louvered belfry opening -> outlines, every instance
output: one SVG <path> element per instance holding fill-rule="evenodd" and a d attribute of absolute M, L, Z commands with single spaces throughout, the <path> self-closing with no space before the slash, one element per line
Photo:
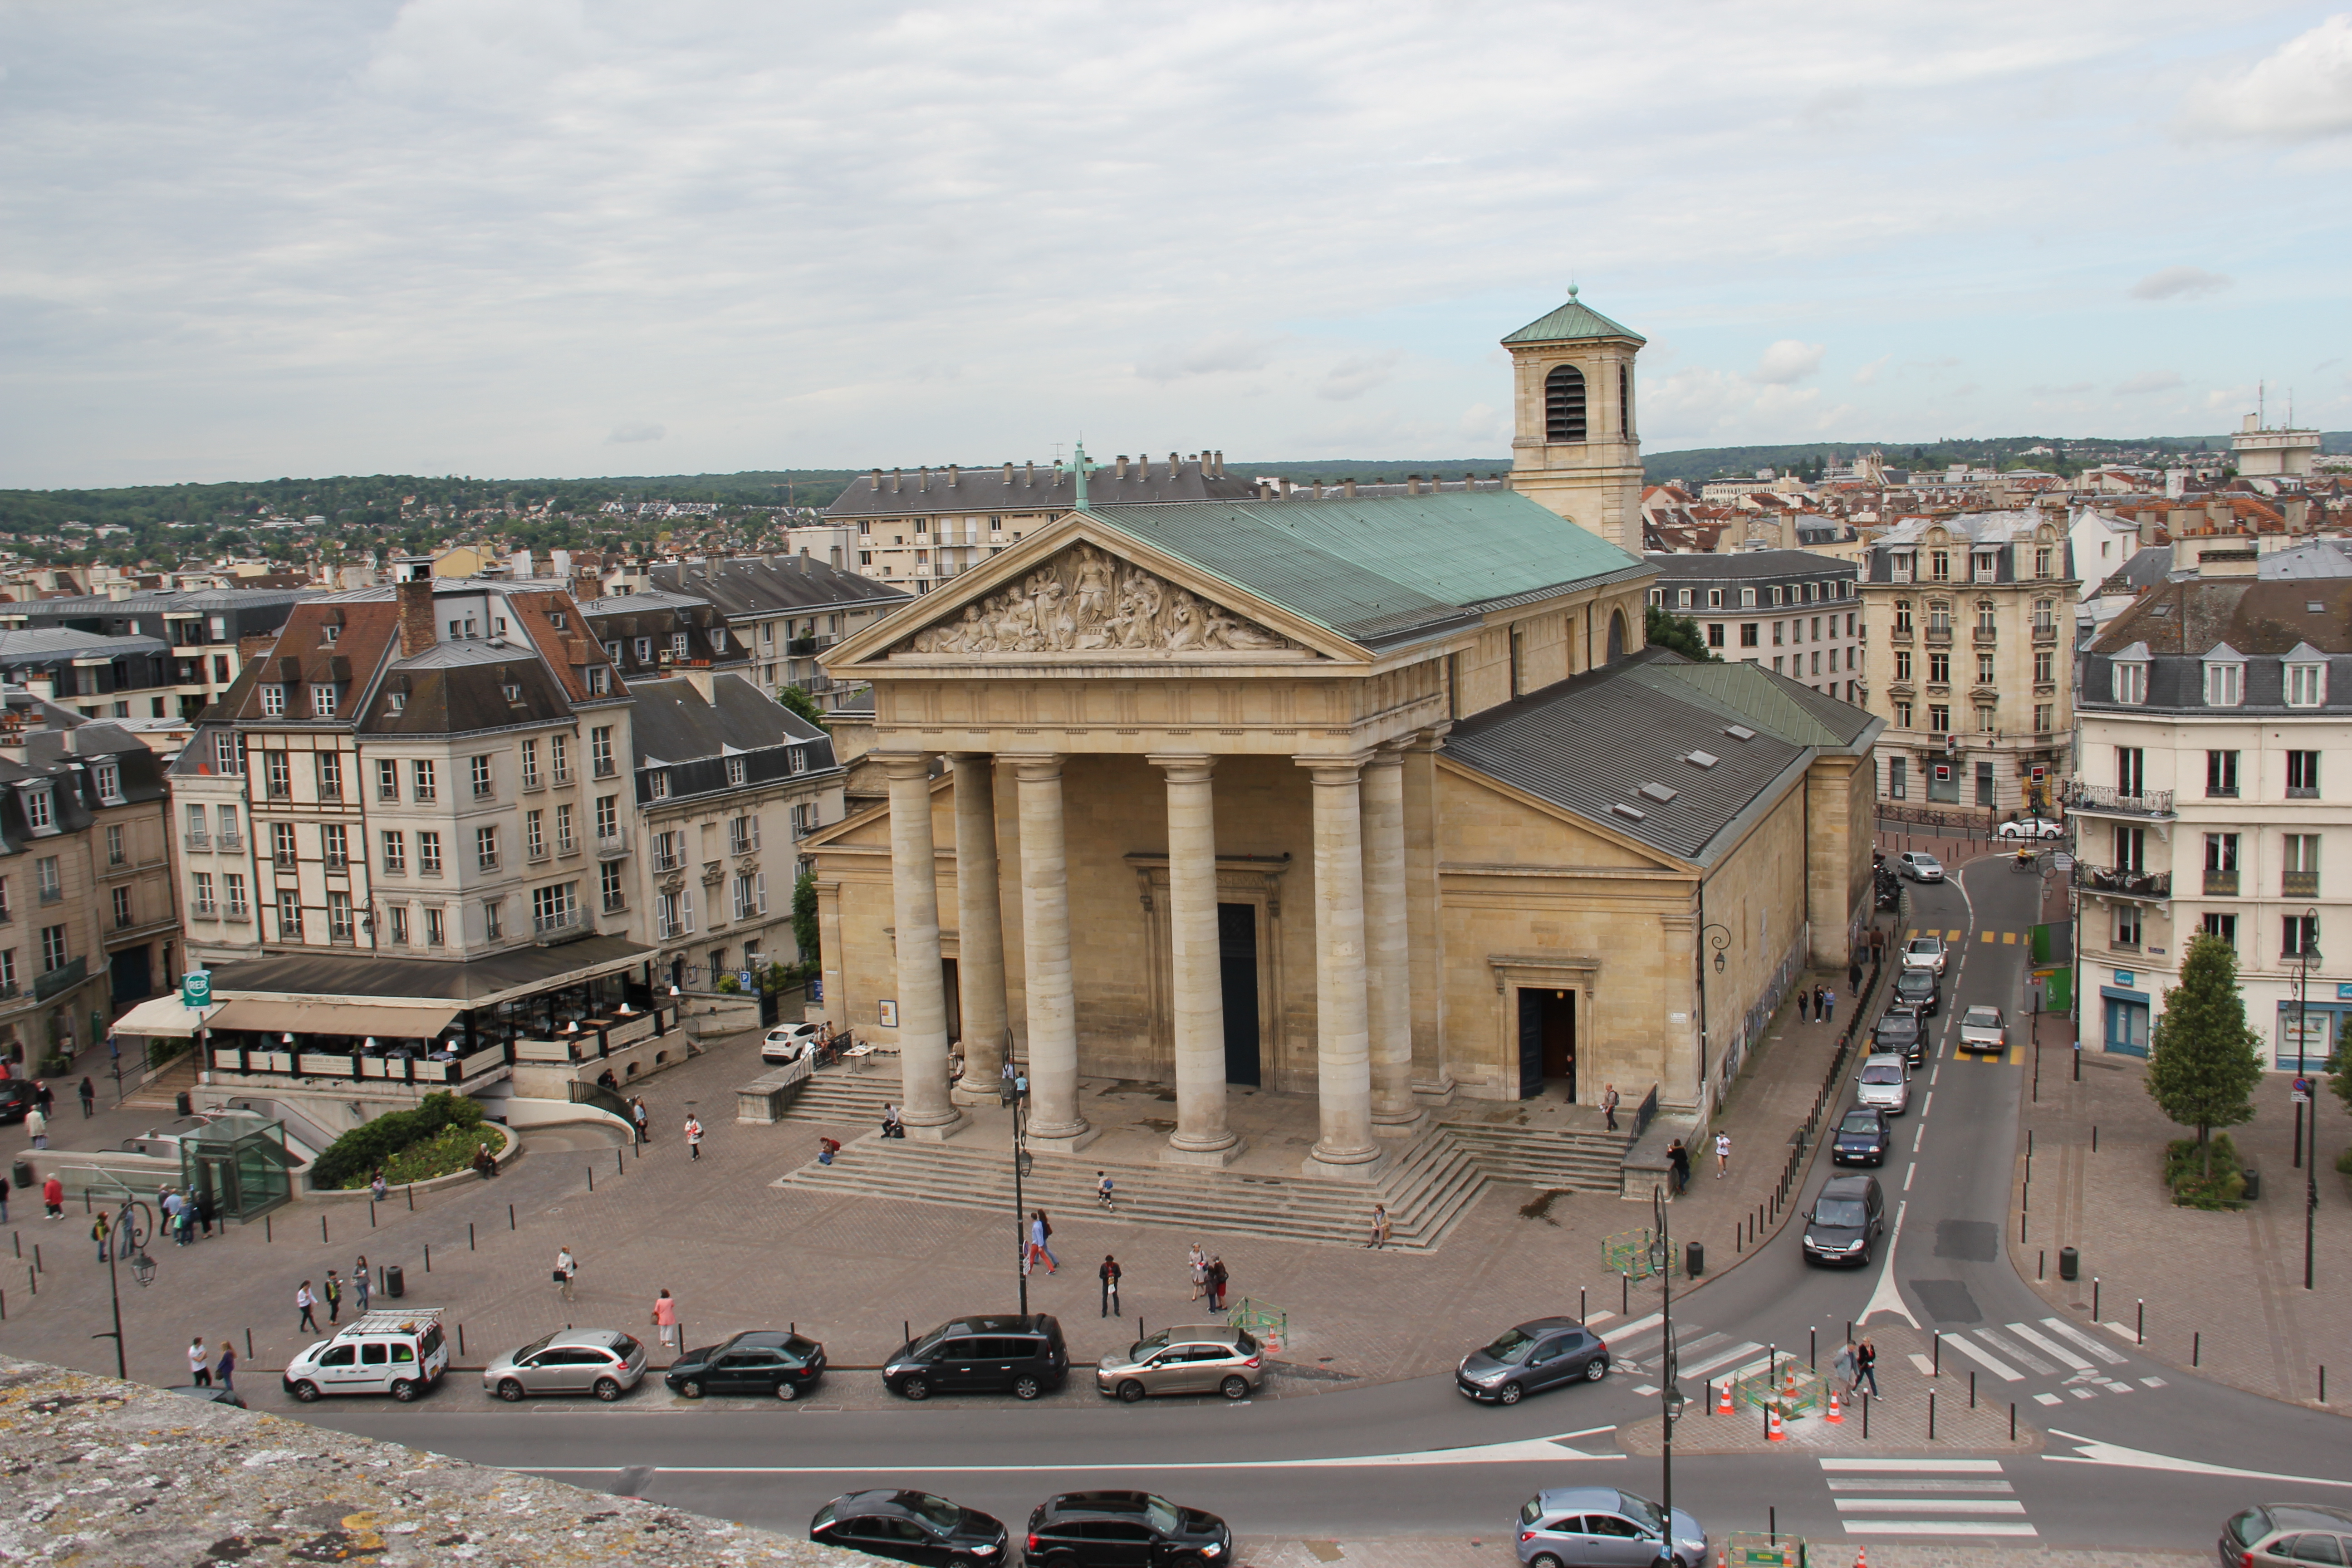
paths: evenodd
<path fill-rule="evenodd" d="M 1576 366 L 1563 364 L 1553 369 L 1546 378 L 1547 441 L 1556 442 L 1583 442 L 1587 437 L 1587 400 L 1585 377 Z"/>

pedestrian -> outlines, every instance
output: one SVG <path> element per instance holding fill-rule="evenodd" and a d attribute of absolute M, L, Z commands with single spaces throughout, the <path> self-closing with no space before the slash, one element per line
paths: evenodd
<path fill-rule="evenodd" d="M 676 1350 L 677 1335 L 677 1303 L 667 1288 L 660 1289 L 652 1308 L 652 1322 L 659 1331 L 660 1342 L 666 1347 Z"/>
<path fill-rule="evenodd" d="M 1727 1131 L 1719 1131 L 1715 1137 L 1715 1152 L 1717 1162 L 1717 1178 L 1722 1179 L 1727 1174 L 1731 1148 L 1731 1141 Z"/>
<path fill-rule="evenodd" d="M 650 1142 L 649 1128 L 649 1113 L 641 1098 L 633 1098 L 631 1104 L 631 1117 L 635 1129 L 635 1142 L 637 1146 L 648 1145 Z"/>
<path fill-rule="evenodd" d="M 553 1279 L 559 1285 L 562 1298 L 568 1302 L 574 1300 L 574 1281 L 578 1266 L 577 1259 L 567 1245 L 560 1247 L 553 1268 Z"/>
<path fill-rule="evenodd" d="M 330 1326 L 339 1323 L 341 1303 L 343 1296 L 343 1283 L 336 1270 L 330 1268 L 327 1272 L 322 1288 L 322 1293 L 330 1311 Z"/>
<path fill-rule="evenodd" d="M 1822 1021 L 1834 1024 L 1834 1008 L 1836 1000 L 1834 993 L 1824 987 L 1821 993 L 1820 1007 Z"/>
<path fill-rule="evenodd" d="M 96 1244 L 97 1260 L 101 1264 L 109 1261 L 109 1244 L 110 1229 L 107 1215 L 100 1209 L 97 1214 L 90 1234 Z"/>
<path fill-rule="evenodd" d="M 159 1189 L 158 1205 L 163 1213 L 164 1227 L 168 1230 L 175 1226 L 180 1209 L 185 1200 L 176 1188 L 166 1186 Z"/>
<path fill-rule="evenodd" d="M 61 1179 L 53 1172 L 44 1180 L 42 1191 L 47 1213 L 46 1218 L 61 1222 L 64 1218 L 63 1199 L 63 1187 Z"/>
<path fill-rule="evenodd" d="M 1002 1065 L 998 1089 L 1001 1108 L 1008 1109 L 1013 1104 L 1016 1095 L 1016 1084 L 1014 1066 L 1009 1053 Z"/>
<path fill-rule="evenodd" d="M 196 1220 L 199 1210 L 197 1200 L 191 1194 L 184 1198 L 177 1223 L 176 1244 L 184 1247 L 192 1245 L 195 1237 Z"/>
<path fill-rule="evenodd" d="M 883 1137 L 904 1139 L 903 1117 L 895 1103 L 886 1102 L 882 1112 L 880 1131 Z"/>
<path fill-rule="evenodd" d="M 1850 1402 L 1853 1397 L 1858 1369 L 1857 1352 L 1853 1342 L 1848 1342 L 1842 1347 L 1834 1360 L 1833 1371 L 1844 1399 Z"/>
<path fill-rule="evenodd" d="M 0 1226 L 5 1226 L 8 1222 L 8 1195 L 13 1184 L 4 1177 L 0 1177 Z"/>
<path fill-rule="evenodd" d="M 28 1110 L 25 1120 L 25 1125 L 30 1139 L 30 1146 L 37 1151 L 48 1147 L 47 1132 L 47 1119 L 36 1103 Z"/>
<path fill-rule="evenodd" d="M 1850 963 L 1848 973 L 1849 988 L 1851 992 L 1859 993 L 1862 984 L 1863 973 L 1860 957 L 1856 955 Z"/>
<path fill-rule="evenodd" d="M 1367 1247 L 1374 1249 L 1384 1249 L 1390 1241 L 1392 1231 L 1391 1221 L 1384 1205 L 1376 1204 L 1370 1223 Z"/>
<path fill-rule="evenodd" d="M 1041 1208 L 1034 1211 L 1030 1229 L 1030 1259 L 1032 1263 L 1041 1257 L 1046 1263 L 1050 1273 L 1058 1271 L 1058 1262 L 1048 1243 L 1053 1230 L 1045 1212 Z"/>
<path fill-rule="evenodd" d="M 1621 1097 L 1612 1084 L 1605 1084 L 1601 1104 L 1604 1112 L 1606 1130 L 1612 1132 L 1618 1131 L 1616 1117 Z"/>
<path fill-rule="evenodd" d="M 236 1360 L 234 1349 L 230 1342 L 225 1339 L 220 1345 L 219 1358 L 215 1365 L 215 1373 L 219 1381 L 219 1386 L 226 1393 L 234 1394 L 233 1376 L 236 1364 Z"/>
<path fill-rule="evenodd" d="M 487 1181 L 495 1173 L 495 1162 L 488 1152 L 486 1142 L 478 1142 L 477 1152 L 470 1163 L 474 1172 Z"/>
<path fill-rule="evenodd" d="M 842 1146 L 838 1141 L 827 1136 L 820 1136 L 819 1164 L 829 1166 L 834 1163 L 835 1156 Z"/>
<path fill-rule="evenodd" d="M 197 1222 L 205 1237 L 210 1239 L 215 1215 L 213 1200 L 208 1193 L 201 1193 L 194 1195 L 192 1202 Z"/>
<path fill-rule="evenodd" d="M 197 1333 L 185 1352 L 192 1384 L 200 1387 L 211 1387 L 213 1383 L 206 1342 L 202 1333 Z"/>
<path fill-rule="evenodd" d="M 1114 1183 L 1104 1171 L 1098 1171 L 1097 1187 L 1098 1205 L 1107 1213 L 1114 1209 Z"/>
<path fill-rule="evenodd" d="M 1113 1256 L 1107 1254 L 1098 1270 L 1101 1285 L 1101 1317 L 1108 1318 L 1120 1314 L 1118 1285 L 1123 1271 Z"/>
<path fill-rule="evenodd" d="M 699 1161 L 699 1145 L 703 1136 L 703 1128 L 695 1115 L 689 1110 L 683 1130 L 692 1160 Z"/>
<path fill-rule="evenodd" d="M 34 1087 L 35 1096 L 39 1108 L 45 1118 L 54 1115 L 54 1093 L 44 1079 L 36 1079 Z"/>
<path fill-rule="evenodd" d="M 1865 1336 L 1856 1348 L 1856 1388 L 1858 1392 L 1866 1387 L 1869 1396 L 1878 1397 L 1880 1391 L 1875 1380 L 1874 1368 L 1877 1357 L 1874 1342 Z"/>
<path fill-rule="evenodd" d="M 1188 1266 L 1192 1286 L 1191 1300 L 1199 1300 L 1205 1291 L 1207 1276 L 1207 1257 L 1196 1242 L 1191 1246 L 1188 1257 Z"/>
<path fill-rule="evenodd" d="M 363 1318 L 370 1310 L 372 1281 L 372 1272 L 364 1254 L 356 1258 L 352 1278 L 355 1302 L 355 1316 Z"/>
<path fill-rule="evenodd" d="M 1206 1275 L 1209 1292 L 1210 1309 L 1213 1313 L 1224 1310 L 1223 1300 L 1229 1279 L 1229 1274 L 1220 1256 L 1211 1258 Z"/>
<path fill-rule="evenodd" d="M 387 1199 L 388 1184 L 384 1172 L 380 1167 L 373 1173 L 371 1182 L 371 1190 L 373 1202 L 382 1203 Z"/>
<path fill-rule="evenodd" d="M 315 1321 L 314 1310 L 317 1300 L 312 1291 L 310 1280 L 304 1280 L 298 1289 L 296 1301 L 299 1313 L 298 1331 L 304 1329 L 316 1332 L 320 1331 Z"/>
<path fill-rule="evenodd" d="M 1666 1155 L 1670 1169 L 1670 1184 L 1673 1194 L 1677 1196 L 1685 1191 L 1690 1173 L 1689 1152 L 1682 1141 L 1678 1137 L 1671 1142 Z"/>
<path fill-rule="evenodd" d="M 94 1114 L 95 1089 L 91 1079 L 85 1075 L 79 1086 L 79 1097 L 85 1119 L 90 1119 Z"/>

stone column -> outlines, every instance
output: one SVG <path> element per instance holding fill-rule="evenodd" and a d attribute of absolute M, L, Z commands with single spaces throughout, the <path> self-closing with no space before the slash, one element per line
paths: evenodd
<path fill-rule="evenodd" d="M 967 1104 L 994 1100 L 1005 1050 L 1008 1023 L 996 824 L 994 756 L 985 753 L 953 753 L 960 958 L 959 973 L 965 1073 L 954 1097 Z"/>
<path fill-rule="evenodd" d="M 1705 1042 L 1698 1025 L 1702 1011 L 1699 987 L 1705 984 L 1697 942 L 1699 919 L 1696 908 L 1660 913 L 1664 972 L 1659 1003 L 1664 1013 L 1662 1056 L 1653 1075 L 1659 1087 L 1661 1106 L 1686 1112 L 1700 1110 L 1706 1074 Z M 1647 1086 L 1620 1083 L 1626 1103 L 1637 1105 Z"/>
<path fill-rule="evenodd" d="M 1383 1131 L 1398 1131 L 1419 1120 L 1422 1113 L 1412 1099 L 1410 969 L 1405 868 L 1402 752 L 1386 745 L 1370 760 L 1362 776 L 1361 794 L 1369 1044 L 1373 1125 Z"/>
<path fill-rule="evenodd" d="M 850 1025 L 853 1016 L 845 986 L 845 970 L 840 903 L 841 882 L 837 879 L 817 881 L 818 925 L 823 1000 L 820 1016 L 838 1030 Z"/>
<path fill-rule="evenodd" d="M 1171 988 L 1178 1124 L 1162 1156 L 1172 1163 L 1224 1164 L 1239 1152 L 1239 1138 L 1227 1127 L 1224 1022 L 1217 907 L 1217 884 L 1212 756 L 1154 754 L 1148 759 L 1166 774 L 1170 882 L 1169 914 L 1172 950 Z"/>
<path fill-rule="evenodd" d="M 1381 1152 L 1372 1133 L 1363 889 L 1363 841 L 1359 792 L 1362 756 L 1299 758 L 1312 779 L 1318 998 L 1318 1085 L 1320 1136 L 1306 1166 L 1312 1173 L 1369 1177 Z"/>
<path fill-rule="evenodd" d="M 1436 801 L 1437 775 L 1435 758 L 1450 723 L 1442 723 L 1419 732 L 1405 747 L 1403 765 L 1408 938 L 1413 1091 L 1423 1104 L 1449 1104 L 1455 1088 L 1444 1055 L 1444 923 L 1443 920 Z"/>
<path fill-rule="evenodd" d="M 950 1100 L 945 991 L 941 959 L 929 757 L 921 753 L 887 753 L 882 756 L 887 780 L 890 811 L 899 1042 L 904 1121 L 910 1137 L 946 1138 L 961 1126 L 964 1119 Z"/>
<path fill-rule="evenodd" d="M 1091 1131 L 1077 1107 L 1077 1062 L 1062 784 L 1062 756 L 1049 754 L 1015 757 L 1020 836 L 1031 1142 L 1073 1150 L 1091 1139 Z"/>

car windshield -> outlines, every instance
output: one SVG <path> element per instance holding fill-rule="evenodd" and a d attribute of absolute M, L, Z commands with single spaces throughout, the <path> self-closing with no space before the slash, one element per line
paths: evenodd
<path fill-rule="evenodd" d="M 1865 1084 L 1881 1085 L 1901 1082 L 1902 1076 L 1900 1068 L 1894 1065 L 1882 1063 L 1866 1066 L 1862 1072 L 1861 1081 Z"/>
<path fill-rule="evenodd" d="M 913 1343 L 907 1353 L 919 1357 L 927 1353 L 936 1347 L 950 1331 L 961 1325 L 952 1323 L 942 1325 L 929 1331 Z"/>
<path fill-rule="evenodd" d="M 1847 1133 L 1876 1134 L 1879 1130 L 1879 1120 L 1874 1112 L 1849 1112 L 1841 1124 L 1840 1131 Z"/>
<path fill-rule="evenodd" d="M 1860 1228 L 1864 1223 L 1864 1211 L 1863 1202 L 1853 1199 L 1824 1199 L 1818 1204 L 1813 1216 L 1816 1223 L 1823 1226 L 1853 1228 Z"/>
<path fill-rule="evenodd" d="M 942 1531 L 951 1531 L 961 1522 L 961 1511 L 958 1506 L 941 1498 L 919 1492 L 907 1491 L 899 1493 L 898 1500 L 907 1510 Z"/>
<path fill-rule="evenodd" d="M 1912 953 L 1932 956 L 1940 950 L 1940 939 L 1922 938 L 1911 942 L 1907 950 Z"/>
<path fill-rule="evenodd" d="M 1939 863 L 1934 857 L 1923 854 L 1913 856 L 1913 864 L 1923 868 L 1939 868 Z"/>
<path fill-rule="evenodd" d="M 1133 1342 L 1128 1353 L 1128 1359 L 1132 1362 L 1141 1360 L 1166 1348 L 1169 1342 L 1169 1332 L 1164 1331 Z"/>
<path fill-rule="evenodd" d="M 1979 1027 L 1999 1027 L 2002 1021 L 1998 1010 L 1990 1007 L 1979 1006 L 1970 1008 L 1964 1017 L 1964 1026 Z"/>
<path fill-rule="evenodd" d="M 1147 1495 L 1145 1501 L 1146 1518 L 1155 1531 L 1164 1538 L 1177 1533 L 1180 1526 L 1180 1516 L 1175 1507 L 1166 1500 L 1154 1495 Z"/>
<path fill-rule="evenodd" d="M 1907 1039 L 1918 1034 L 1918 1023 L 1915 1016 L 1908 1014 L 1891 1014 L 1882 1020 L 1875 1033 L 1881 1039 Z"/>
<path fill-rule="evenodd" d="M 1523 1359 L 1537 1342 L 1535 1338 L 1515 1327 L 1485 1348 L 1485 1353 L 1497 1362 L 1515 1364 Z"/>
<path fill-rule="evenodd" d="M 549 1345 L 556 1335 L 552 1331 L 538 1340 L 528 1344 L 513 1353 L 512 1360 L 520 1361 L 536 1353 Z"/>
<path fill-rule="evenodd" d="M 1621 1511 L 1654 1532 L 1662 1531 L 1664 1527 L 1664 1516 L 1656 1505 L 1637 1495 L 1620 1491 Z"/>
<path fill-rule="evenodd" d="M 1934 988 L 1935 979 L 1933 973 L 1924 968 L 1906 972 L 1898 977 L 1895 987 L 1901 991 L 1930 991 Z"/>

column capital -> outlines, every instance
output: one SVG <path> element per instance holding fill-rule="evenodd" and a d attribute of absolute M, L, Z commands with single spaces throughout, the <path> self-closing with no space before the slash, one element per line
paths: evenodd
<path fill-rule="evenodd" d="M 893 782 L 906 782 L 928 777 L 933 753 L 920 752 L 890 752 L 877 751 L 870 754 L 883 765 L 887 777 Z"/>
<path fill-rule="evenodd" d="M 1202 752 L 1155 752 L 1146 753 L 1145 759 L 1150 765 L 1162 769 L 1171 784 L 1198 784 L 1210 782 L 1217 759 L 1214 755 Z"/>
<path fill-rule="evenodd" d="M 1293 754 L 1294 764 L 1308 771 L 1318 784 L 1335 785 L 1357 782 L 1363 767 L 1377 753 L 1374 748 L 1351 752 L 1330 754 Z"/>
<path fill-rule="evenodd" d="M 1058 779 L 1066 758 L 1063 752 L 1004 752 L 996 754 L 1002 762 L 1013 764 L 1017 780 L 1026 783 L 1045 783 Z"/>
<path fill-rule="evenodd" d="M 1443 750 L 1445 736 L 1454 726 L 1453 721 L 1447 720 L 1423 727 L 1408 739 L 1400 743 L 1407 750 L 1414 752 L 1434 752 Z"/>
<path fill-rule="evenodd" d="M 1374 749 L 1363 764 L 1368 768 L 1401 767 L 1410 744 L 1409 740 L 1396 740 L 1385 742 Z"/>
<path fill-rule="evenodd" d="M 995 759 L 996 753 L 983 751 L 950 751 L 944 753 L 950 763 L 958 766 L 972 763 L 991 763 Z"/>

